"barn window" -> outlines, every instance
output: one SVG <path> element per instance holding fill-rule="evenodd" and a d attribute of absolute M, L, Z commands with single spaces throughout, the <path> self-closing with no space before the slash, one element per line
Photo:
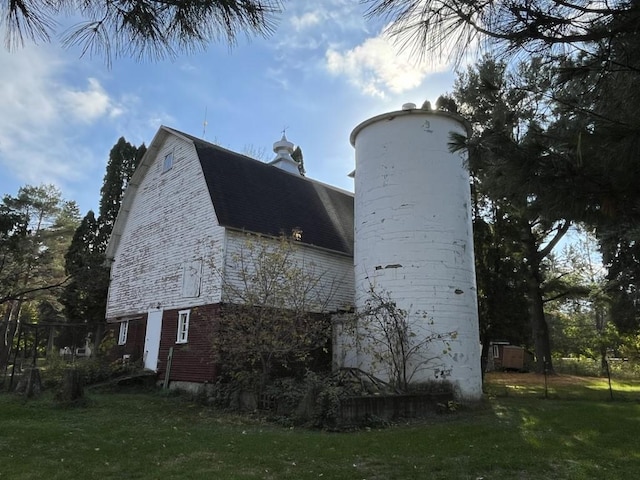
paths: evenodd
<path fill-rule="evenodd" d="M 118 340 L 118 345 L 125 345 L 127 341 L 128 329 L 129 325 L 129 321 L 124 321 L 120 323 L 120 326 Z"/>
<path fill-rule="evenodd" d="M 195 261 L 187 262 L 183 264 L 182 285 L 182 297 L 197 297 L 200 295 L 200 291 L 202 268 L 202 263 L 199 259 Z"/>
<path fill-rule="evenodd" d="M 174 156 L 173 152 L 169 152 L 164 158 L 163 167 L 163 173 L 166 172 L 172 168 L 173 164 Z"/>
<path fill-rule="evenodd" d="M 500 358 L 500 354 L 499 347 L 498 345 L 493 345 L 493 358 Z"/>
<path fill-rule="evenodd" d="M 178 312 L 178 321 L 177 338 L 176 343 L 187 343 L 188 339 L 189 321 L 190 314 L 190 310 L 183 310 Z"/>

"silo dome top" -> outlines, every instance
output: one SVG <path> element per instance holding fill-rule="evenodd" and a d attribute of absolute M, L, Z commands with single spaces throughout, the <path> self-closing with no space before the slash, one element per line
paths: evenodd
<path fill-rule="evenodd" d="M 431 110 L 423 108 L 418 109 L 414 103 L 406 103 L 402 105 L 402 110 L 384 113 L 370 118 L 362 122 L 354 128 L 350 136 L 350 144 L 355 147 L 355 141 L 357 136 L 361 130 L 370 125 L 379 121 L 389 121 L 399 116 L 411 115 L 426 116 L 432 116 L 447 117 L 461 124 L 464 128 L 466 130 L 467 136 L 471 136 L 472 132 L 470 123 L 459 114 L 443 110 Z"/>

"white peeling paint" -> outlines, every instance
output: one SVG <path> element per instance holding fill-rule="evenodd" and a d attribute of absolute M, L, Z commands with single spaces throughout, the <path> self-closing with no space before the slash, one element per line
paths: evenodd
<path fill-rule="evenodd" d="M 457 337 L 450 343 L 451 351 L 443 356 L 441 343 L 431 345 L 432 351 L 423 351 L 424 359 L 437 354 L 439 366 L 421 370 L 413 380 L 420 382 L 432 381 L 436 371 L 443 367 L 450 373 L 445 379 L 453 384 L 460 400 L 478 400 L 481 395 L 480 351 L 471 218 L 469 177 L 462 154 L 448 152 L 449 132 L 466 133 L 465 126 L 456 115 L 420 110 L 410 110 L 381 115 L 358 125 L 350 137 L 356 151 L 355 194 L 355 254 L 356 308 L 364 306 L 370 284 L 390 293 L 398 306 L 411 312 L 411 328 L 418 336 L 456 331 Z M 361 353 L 348 361 L 360 367 L 384 375 Z"/>

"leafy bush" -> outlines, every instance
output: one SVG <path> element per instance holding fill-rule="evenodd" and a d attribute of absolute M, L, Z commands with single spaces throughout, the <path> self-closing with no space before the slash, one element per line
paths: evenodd
<path fill-rule="evenodd" d="M 328 375 L 319 375 L 313 372 L 307 372 L 304 381 L 306 391 L 305 400 L 300 406 L 297 413 L 299 422 L 307 424 L 315 428 L 324 428 L 333 430 L 340 427 L 341 417 L 341 405 L 343 400 L 351 396 L 365 395 L 369 393 L 364 382 L 356 381 L 339 371 Z M 377 419 L 372 418 L 370 422 L 365 420 L 364 424 L 369 426 L 378 425 Z"/>
<path fill-rule="evenodd" d="M 265 389 L 265 395 L 272 400 L 278 415 L 283 415 L 290 416 L 294 415 L 305 395 L 306 391 L 306 387 L 305 383 L 295 378 L 284 378 L 277 379 L 269 384 Z"/>
<path fill-rule="evenodd" d="M 207 392 L 207 403 L 215 407 L 226 410 L 227 409 L 234 410 L 238 409 L 238 405 L 234 403 L 234 399 L 238 394 L 238 393 L 241 388 L 239 384 L 225 379 L 221 379 L 211 385 Z"/>
<path fill-rule="evenodd" d="M 68 362 L 60 357 L 55 356 L 48 358 L 42 372 L 43 384 L 45 388 L 55 388 L 61 384 L 64 370 L 72 366 L 79 371 L 84 385 L 90 385 L 102 382 L 118 376 L 134 372 L 142 367 L 137 364 L 123 364 L 120 360 L 113 362 L 109 362 L 103 358 L 78 359 L 74 362 Z"/>
<path fill-rule="evenodd" d="M 312 419 L 313 426 L 320 428 L 334 428 L 340 423 L 341 413 L 341 401 L 346 395 L 344 387 L 328 382 L 322 386 L 316 400 L 316 407 Z"/>
<path fill-rule="evenodd" d="M 621 359 L 609 359 L 609 367 L 611 372 L 611 376 L 615 378 L 626 379 L 636 379 L 640 378 L 640 364 L 637 362 Z"/>
<path fill-rule="evenodd" d="M 600 361 L 585 357 L 578 357 L 574 358 L 562 358 L 554 359 L 554 367 L 557 373 L 572 375 L 598 377 L 602 376 Z M 609 367 L 612 378 L 629 379 L 635 379 L 640 378 L 640 364 L 634 361 L 630 361 L 623 359 L 609 359 Z"/>
<path fill-rule="evenodd" d="M 315 427 L 335 427 L 339 419 L 340 407 L 340 400 L 347 394 L 347 390 L 338 384 L 337 380 L 331 376 L 321 375 L 308 371 L 303 379 L 291 377 L 275 379 L 263 388 L 259 396 L 261 400 L 257 406 L 261 409 L 269 412 L 271 419 L 283 424 L 305 424 Z M 255 383 L 252 385 L 234 378 L 216 382 L 208 391 L 208 404 L 227 410 L 238 411 L 247 409 L 242 397 L 255 390 Z"/>

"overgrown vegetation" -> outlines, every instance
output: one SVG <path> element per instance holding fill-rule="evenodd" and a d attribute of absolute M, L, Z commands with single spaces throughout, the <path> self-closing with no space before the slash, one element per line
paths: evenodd
<path fill-rule="evenodd" d="M 450 342 L 457 337 L 457 332 L 453 330 L 444 332 L 435 330 L 434 323 L 425 312 L 412 312 L 399 306 L 389 292 L 370 285 L 362 308 L 352 314 L 342 315 L 339 321 L 340 335 L 344 338 L 340 354 L 349 355 L 356 351 L 367 358 L 373 371 L 368 373 L 380 372 L 398 392 L 409 392 L 416 387 L 414 377 L 425 369 L 433 372 L 433 382 L 445 382 L 449 372 L 443 360 L 451 351 Z M 421 327 L 412 324 L 410 317 L 420 319 Z"/>
<path fill-rule="evenodd" d="M 0 372 L 5 373 L 10 367 L 19 370 L 27 357 L 34 358 L 46 356 L 55 363 L 59 350 L 66 347 L 72 355 L 78 348 L 90 347 L 94 354 L 102 343 L 105 324 L 105 313 L 109 274 L 106 265 L 105 250 L 128 182 L 146 149 L 144 145 L 136 148 L 121 137 L 110 152 L 101 193 L 99 217 L 90 210 L 82 219 L 75 203 L 63 199 L 59 190 L 51 185 L 25 186 L 19 189 L 17 196 L 5 195 L 0 204 Z"/>
<path fill-rule="evenodd" d="M 125 364 L 121 361 L 110 361 L 103 357 L 84 359 L 70 363 L 61 358 L 52 357 L 45 362 L 42 369 L 43 386 L 46 388 L 55 389 L 59 387 L 62 381 L 65 370 L 73 369 L 79 372 L 82 384 L 87 386 L 97 384 L 114 378 L 123 375 L 135 372 L 141 370 L 141 366 L 136 364 Z"/>
<path fill-rule="evenodd" d="M 243 413 L 250 411 L 260 411 L 270 419 L 280 424 L 332 429 L 353 428 L 352 424 L 346 425 L 341 421 L 340 402 L 349 397 L 371 394 L 373 390 L 382 393 L 374 386 L 368 383 L 369 389 L 361 380 L 353 381 L 343 372 L 318 374 L 308 370 L 302 378 L 287 377 L 274 379 L 262 388 L 257 400 L 255 400 L 256 390 L 247 389 L 246 383 L 234 381 L 221 381 L 214 385 L 207 396 L 206 402 L 224 410 Z M 394 393 L 388 390 L 383 393 Z"/>
<path fill-rule="evenodd" d="M 600 360 L 586 357 L 578 357 L 574 358 L 556 358 L 557 372 L 563 374 L 576 375 L 586 377 L 602 377 L 602 366 Z M 636 379 L 640 378 L 640 366 L 636 361 L 620 358 L 616 358 L 607 360 L 610 373 L 613 378 L 620 379 Z"/>
<path fill-rule="evenodd" d="M 294 375 L 300 378 L 309 367 L 319 371 L 330 369 L 328 356 L 331 328 L 327 308 L 333 298 L 335 287 L 325 280 L 325 272 L 317 265 L 305 262 L 303 247 L 296 245 L 294 237 L 282 236 L 278 239 L 268 239 L 247 235 L 238 251 L 230 253 L 228 261 L 236 275 L 229 277 L 219 265 L 211 265 L 219 273 L 222 283 L 224 304 L 221 318 L 212 337 L 213 354 L 219 359 L 227 378 L 248 387 L 265 388 L 274 377 Z"/>

